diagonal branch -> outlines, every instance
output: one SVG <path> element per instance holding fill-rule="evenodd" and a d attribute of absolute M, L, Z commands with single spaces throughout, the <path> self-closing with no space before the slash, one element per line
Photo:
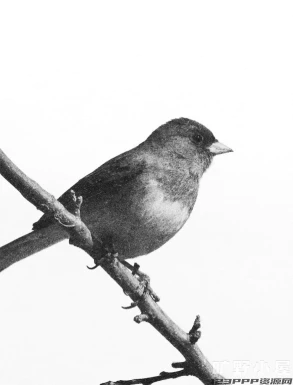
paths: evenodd
<path fill-rule="evenodd" d="M 169 378 L 173 378 L 185 375 L 192 375 L 197 377 L 205 384 L 211 384 L 212 380 L 222 378 L 213 368 L 195 343 L 199 337 L 199 318 L 196 318 L 195 322 L 190 332 L 186 333 L 174 323 L 171 319 L 158 305 L 154 297 L 150 291 L 146 290 L 144 285 L 115 256 L 109 254 L 100 263 L 102 267 L 118 284 L 140 310 L 141 314 L 135 317 L 135 321 L 139 323 L 144 321 L 149 323 L 177 349 L 185 358 L 186 362 L 173 367 L 183 367 L 182 371 L 170 373 L 163 373 L 161 376 L 153 377 L 153 382 Z M 81 220 L 79 214 L 79 210 L 81 203 L 81 197 L 76 198 L 77 207 L 72 214 L 66 210 L 63 205 L 34 181 L 29 178 L 0 150 L 0 173 L 31 203 L 44 212 L 50 212 L 60 224 L 69 234 L 71 243 L 83 249 L 95 259 L 95 249 L 101 245 L 96 245 L 96 241 L 92 236 L 89 230 Z M 115 384 L 131 384 L 131 382 L 124 382 L 119 381 Z M 139 380 L 145 380 L 144 384 L 151 384 L 145 379 Z"/>

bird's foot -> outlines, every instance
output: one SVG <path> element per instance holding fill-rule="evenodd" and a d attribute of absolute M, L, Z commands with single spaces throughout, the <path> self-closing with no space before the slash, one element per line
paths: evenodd
<path fill-rule="evenodd" d="M 142 296 L 148 293 L 155 302 L 158 302 L 160 299 L 150 286 L 150 277 L 144 273 L 140 270 L 140 266 L 136 263 L 132 265 L 124 259 L 120 258 L 118 253 L 111 238 L 110 238 L 102 242 L 96 239 L 94 243 L 96 247 L 92 255 L 94 262 L 94 266 L 87 266 L 88 269 L 93 270 L 102 265 L 106 259 L 116 259 L 131 271 L 132 275 L 136 276 L 140 284 L 141 296 Z M 130 306 L 124 308 L 131 308 L 137 306 L 137 302 L 133 302 Z"/>
<path fill-rule="evenodd" d="M 151 296 L 154 301 L 157 302 L 160 300 L 159 296 L 154 292 L 150 285 L 150 277 L 146 274 L 141 271 L 140 268 L 139 264 L 135 263 L 132 266 L 130 263 L 125 260 L 121 260 L 119 259 L 120 262 L 131 271 L 133 275 L 137 277 L 143 290 L 142 295 L 146 294 L 147 293 Z M 124 308 L 128 309 L 137 306 L 137 302 L 133 302 L 130 306 Z"/>
<path fill-rule="evenodd" d="M 149 286 L 150 282 L 150 278 L 147 274 L 143 273 L 140 269 L 140 265 L 136 263 L 133 264 L 135 265 L 132 265 L 128 262 L 125 260 L 120 260 L 120 262 L 132 272 L 132 275 L 137 276 L 140 282 L 146 285 L 147 286 Z"/>
<path fill-rule="evenodd" d="M 100 266 L 104 259 L 105 258 L 95 259 L 94 257 L 94 266 L 88 266 L 86 267 L 90 270 L 93 270 Z"/>
<path fill-rule="evenodd" d="M 98 239 L 94 237 L 94 249 L 91 255 L 94 261 L 94 266 L 90 266 L 92 267 L 87 266 L 88 270 L 93 270 L 102 265 L 102 264 L 105 260 L 106 259 L 113 256 L 114 257 L 118 256 L 118 252 L 117 254 L 112 246 L 111 249 Z"/>

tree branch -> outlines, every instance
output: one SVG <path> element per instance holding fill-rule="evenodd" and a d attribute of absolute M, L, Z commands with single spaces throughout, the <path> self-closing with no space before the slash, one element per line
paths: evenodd
<path fill-rule="evenodd" d="M 175 347 L 185 358 L 186 362 L 178 364 L 174 364 L 174 367 L 183 367 L 181 371 L 170 373 L 163 372 L 160 376 L 152 377 L 148 379 L 144 379 L 115 382 L 111 384 L 136 384 L 138 383 L 147 384 L 169 378 L 174 378 L 185 375 L 197 376 L 204 384 L 211 384 L 212 380 L 223 377 L 216 372 L 195 343 L 199 337 L 199 318 L 196 318 L 194 324 L 189 333 L 185 332 L 175 324 L 167 314 L 160 308 L 156 302 L 156 296 L 143 285 L 130 270 L 121 263 L 118 258 L 109 253 L 100 262 L 101 266 L 118 284 L 140 310 L 141 314 L 135 317 L 135 321 L 139 323 L 144 321 L 149 323 Z M 29 178 L 0 150 L 0 173 L 31 203 L 44 212 L 50 212 L 69 234 L 71 243 L 83 249 L 96 260 L 95 248 L 102 245 L 97 245 L 89 230 L 80 218 L 79 211 L 82 201 L 80 197 L 73 197 L 75 208 L 72 213 L 66 210 L 63 205 L 59 202 L 50 194 L 43 189 L 36 182 Z"/>
<path fill-rule="evenodd" d="M 135 379 L 129 380 L 110 381 L 100 385 L 135 385 L 139 384 L 144 385 L 150 385 L 156 382 L 162 381 L 168 379 L 173 379 L 185 376 L 193 375 L 191 373 L 186 370 L 180 370 L 182 371 L 170 372 L 161 372 L 160 375 L 146 378 Z"/>

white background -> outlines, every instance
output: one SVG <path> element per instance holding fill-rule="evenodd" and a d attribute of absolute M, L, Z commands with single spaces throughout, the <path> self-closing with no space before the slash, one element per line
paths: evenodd
<path fill-rule="evenodd" d="M 138 144 L 160 125 L 170 119 L 182 116 L 197 120 L 211 129 L 219 140 L 234 149 L 234 153 L 217 157 L 202 181 L 199 197 L 191 218 L 179 234 L 152 255 L 138 259 L 142 269 L 151 276 L 152 285 L 161 296 L 161 307 L 188 332 L 197 313 L 202 316 L 202 336 L 199 345 L 207 357 L 219 368 L 219 362 L 224 362 L 220 371 L 228 377 L 292 377 L 293 354 L 292 267 L 292 189 L 293 62 L 292 43 L 293 30 L 291 1 L 64 1 L 2 1 L 0 8 L 0 109 L 1 147 L 27 174 L 56 196 L 108 159 Z M 5 385 L 95 385 L 106 381 L 155 375 L 164 370 L 170 370 L 170 363 L 181 359 L 180 354 L 147 324 L 136 325 L 132 320 L 139 310 L 123 311 L 120 306 L 129 304 L 129 299 L 101 268 L 91 272 L 85 268 L 93 262 L 86 254 L 65 242 L 10 267 L 0 275 L 0 384 Z M 41 215 L 13 188 L 1 178 L 1 221 L 0 244 L 4 244 L 30 231 L 31 225 Z M 166 383 L 189 384 L 197 381 L 190 377 Z M 276 368 L 283 361 L 291 366 L 290 372 Z M 242 361 L 244 372 L 234 371 Z"/>

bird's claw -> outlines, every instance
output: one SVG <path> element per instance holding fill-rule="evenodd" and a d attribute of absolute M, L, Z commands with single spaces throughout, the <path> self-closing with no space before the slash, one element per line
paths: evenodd
<path fill-rule="evenodd" d="M 102 263 L 105 259 L 105 257 L 103 257 L 99 259 L 94 259 L 94 266 L 90 267 L 88 266 L 86 267 L 90 270 L 93 270 L 100 266 L 101 266 Z"/>
<path fill-rule="evenodd" d="M 94 266 L 90 267 L 91 266 L 86 266 L 89 270 L 93 270 L 100 266 L 99 262 L 98 264 L 97 262 Z"/>
<path fill-rule="evenodd" d="M 140 297 L 142 297 L 147 294 L 149 294 L 152 299 L 157 303 L 160 299 L 156 293 L 154 292 L 150 286 L 150 278 L 148 275 L 144 273 L 139 270 L 140 266 L 136 263 L 135 262 L 133 266 L 124 260 L 119 261 L 125 266 L 131 270 L 132 274 L 132 275 L 136 275 L 138 278 L 140 290 Z M 133 302 L 128 306 L 124 306 L 121 308 L 126 309 L 131 309 L 137 306 L 139 302 L 139 300 Z M 124 294 L 128 295 L 127 293 Z"/>
<path fill-rule="evenodd" d="M 107 259 L 111 259 L 118 258 L 118 254 L 115 250 L 113 246 L 113 245 L 108 246 L 106 245 L 102 245 L 102 255 L 104 255 L 100 258 L 93 258 L 94 260 L 95 265 L 91 267 L 87 266 L 88 269 L 93 270 L 100 266 L 106 258 Z"/>
<path fill-rule="evenodd" d="M 135 262 L 133 266 L 132 275 L 134 275 L 138 274 L 140 266 L 139 264 Z"/>

